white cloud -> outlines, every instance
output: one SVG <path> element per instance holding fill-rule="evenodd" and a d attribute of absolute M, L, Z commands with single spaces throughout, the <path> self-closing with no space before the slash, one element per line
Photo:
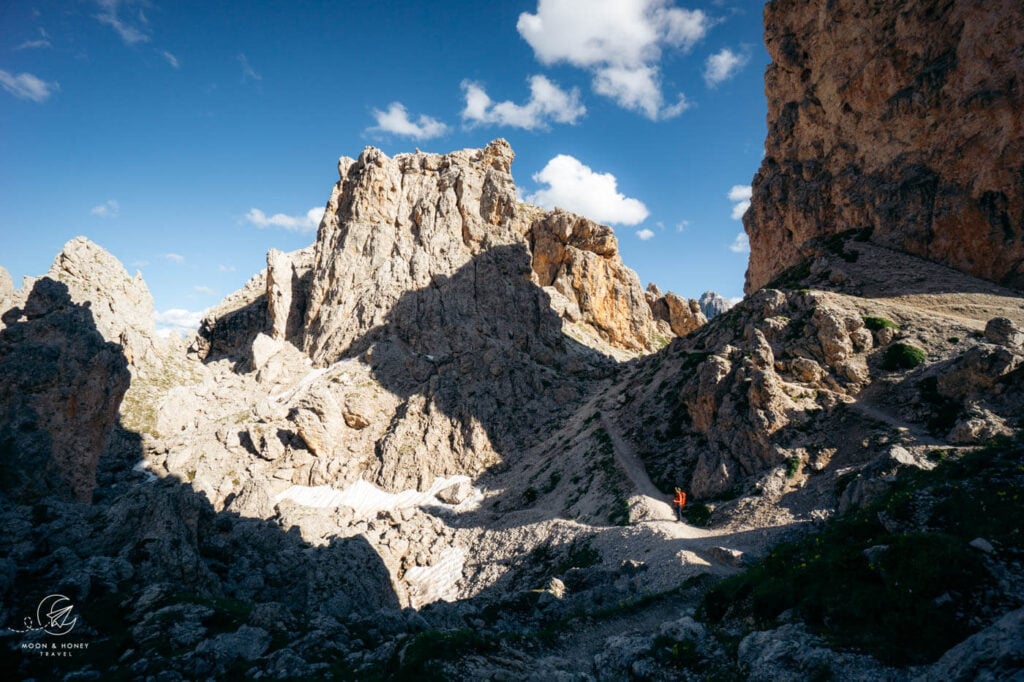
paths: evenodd
<path fill-rule="evenodd" d="M 111 199 L 100 205 L 93 207 L 90 211 L 91 214 L 99 217 L 108 218 L 118 217 L 120 208 L 119 203 L 115 200 Z"/>
<path fill-rule="evenodd" d="M 549 186 L 527 196 L 526 200 L 546 208 L 560 207 L 602 223 L 632 225 L 640 223 L 649 215 L 645 205 L 637 199 L 627 197 L 617 191 L 617 179 L 611 173 L 597 173 L 570 155 L 558 155 L 550 160 L 542 170 L 532 176 L 534 181 Z"/>
<path fill-rule="evenodd" d="M 262 81 L 262 75 L 257 72 L 253 69 L 244 53 L 240 53 L 236 56 L 238 61 L 242 67 L 242 74 L 243 72 L 242 81 L 243 83 L 249 80 L 258 81 Z"/>
<path fill-rule="evenodd" d="M 59 88 L 59 84 L 55 82 L 47 82 L 42 80 L 30 73 L 12 74 L 4 70 L 0 70 L 0 86 L 16 97 L 42 103 L 51 97 Z"/>
<path fill-rule="evenodd" d="M 233 265 L 229 265 L 221 264 L 218 267 L 218 272 L 226 273 L 235 272 L 237 268 Z"/>
<path fill-rule="evenodd" d="M 748 253 L 750 250 L 749 240 L 747 235 L 745 232 L 741 232 L 735 236 L 733 243 L 729 246 L 729 250 L 735 253 Z"/>
<path fill-rule="evenodd" d="M 691 224 L 689 220 L 683 219 L 676 224 L 676 232 L 684 232 Z"/>
<path fill-rule="evenodd" d="M 580 102 L 579 91 L 576 87 L 567 92 L 542 75 L 535 75 L 529 79 L 531 95 L 529 100 L 521 106 L 509 101 L 494 103 L 484 90 L 482 85 L 468 80 L 462 82 L 466 105 L 462 113 L 462 118 L 471 122 L 510 126 L 529 130 L 546 127 L 548 120 L 560 123 L 573 124 L 586 113 L 586 107 Z"/>
<path fill-rule="evenodd" d="M 523 39 L 533 48 L 536 58 L 548 66 L 563 62 L 592 71 L 594 91 L 616 101 L 622 107 L 639 112 L 654 121 L 679 115 L 688 106 L 681 94 L 674 104 L 666 106 L 661 84 L 660 60 L 665 47 L 688 51 L 705 36 L 713 22 L 702 10 L 688 10 L 672 6 L 669 0 L 589 0 L 585 3 L 578 0 L 538 0 L 537 14 L 521 13 L 516 27 Z"/>
<path fill-rule="evenodd" d="M 46 30 L 42 28 L 37 28 L 40 37 L 34 40 L 26 40 L 13 49 L 16 51 L 30 49 L 41 49 L 53 47 L 49 35 Z"/>
<path fill-rule="evenodd" d="M 740 220 L 751 205 L 752 189 L 751 185 L 734 185 L 727 195 L 730 202 L 735 202 L 731 213 L 732 220 Z"/>
<path fill-rule="evenodd" d="M 126 44 L 130 45 L 150 41 L 150 36 L 145 32 L 148 22 L 142 9 L 134 9 L 135 0 L 95 0 L 101 11 L 95 18 L 101 23 L 108 25 L 115 30 Z M 131 15 L 127 18 L 124 17 L 124 13 Z"/>
<path fill-rule="evenodd" d="M 420 140 L 424 140 L 438 137 L 446 133 L 448 128 L 444 123 L 425 115 L 420 115 L 415 122 L 410 119 L 406 109 L 400 102 L 392 102 L 386 111 L 374 109 L 372 113 L 378 125 L 367 130 L 371 132 L 388 133 Z"/>
<path fill-rule="evenodd" d="M 279 213 L 268 216 L 260 209 L 252 208 L 245 214 L 245 220 L 255 225 L 260 229 L 275 227 L 298 232 L 311 232 L 317 229 L 324 213 L 324 207 L 315 207 L 308 210 L 304 216 L 291 216 Z"/>
<path fill-rule="evenodd" d="M 186 259 L 184 256 L 176 253 L 167 253 L 163 254 L 163 258 L 171 262 L 178 264 L 184 263 Z"/>
<path fill-rule="evenodd" d="M 47 39 L 44 38 L 40 39 L 25 41 L 13 49 L 16 51 L 28 49 L 37 49 L 48 48 L 52 46 L 51 42 Z"/>
<path fill-rule="evenodd" d="M 205 315 L 207 311 L 191 311 L 184 309 L 170 309 L 163 311 L 155 311 L 154 316 L 157 333 L 164 338 L 176 334 L 186 336 L 190 333 L 196 331 L 201 321 Z"/>
<path fill-rule="evenodd" d="M 715 87 L 719 84 L 733 77 L 749 61 L 749 55 L 734 52 L 727 47 L 708 57 L 705 64 L 704 77 L 705 83 L 710 87 Z"/>
<path fill-rule="evenodd" d="M 151 263 L 147 260 L 135 260 L 130 263 L 131 266 L 138 268 L 147 267 Z"/>
<path fill-rule="evenodd" d="M 216 291 L 207 286 L 197 285 L 193 287 L 193 291 L 200 294 L 209 295 L 216 295 Z"/>
<path fill-rule="evenodd" d="M 640 240 L 645 241 L 652 239 L 655 235 L 655 232 L 647 228 L 644 228 L 637 231 L 636 235 Z"/>
<path fill-rule="evenodd" d="M 173 54 L 168 51 L 164 50 L 160 50 L 159 52 L 162 57 L 166 60 L 169 65 L 176 69 L 180 67 L 179 59 Z"/>

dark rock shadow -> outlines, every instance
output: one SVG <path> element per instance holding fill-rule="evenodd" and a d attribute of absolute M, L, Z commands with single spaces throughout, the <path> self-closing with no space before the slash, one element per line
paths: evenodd
<path fill-rule="evenodd" d="M 203 320 L 197 332 L 197 342 L 194 348 L 206 364 L 226 359 L 233 361 L 233 370 L 240 372 L 248 370 L 252 363 L 252 343 L 260 333 L 270 333 L 270 327 L 267 295 L 263 294 L 254 300 L 220 316 Z"/>
<path fill-rule="evenodd" d="M 172 668 L 180 679 L 239 677 L 255 665 L 286 669 L 293 677 L 309 677 L 325 670 L 345 679 L 348 654 L 375 646 L 383 636 L 378 621 L 404 632 L 413 612 L 402 612 L 383 561 L 363 537 L 335 538 L 320 547 L 304 541 L 297 528 L 216 510 L 204 494 L 174 477 L 160 479 L 138 466 L 143 456 L 143 438 L 120 424 L 116 413 L 130 378 L 122 349 L 100 337 L 88 306 L 73 303 L 64 284 L 43 278 L 35 286 L 24 309 L 6 311 L 0 338 L 0 452 L 2 456 L 0 506 L 0 668 L 20 679 L 60 679 L 72 671 L 92 671 L 87 679 L 141 679 Z M 66 622 L 75 621 L 71 629 L 56 635 L 44 629 L 54 625 L 37 608 L 47 595 L 62 595 L 73 608 Z M 82 403 L 105 396 L 110 399 L 99 408 Z M 101 436 L 94 457 L 82 452 Z M 87 481 L 90 496 L 77 494 Z"/>
<path fill-rule="evenodd" d="M 515 461 L 516 453 L 533 446 L 590 398 L 594 382 L 612 376 L 618 364 L 613 359 L 563 334 L 561 318 L 552 310 L 547 292 L 531 282 L 531 256 L 523 245 L 503 245 L 482 252 L 450 277 L 435 276 L 430 286 L 404 294 L 387 315 L 385 324 L 371 330 L 345 350 L 341 357 L 368 357 L 375 378 L 384 388 L 404 400 L 420 394 L 465 430 L 476 422 L 484 428 L 504 467 Z M 419 452 L 416 457 L 429 457 L 427 452 Z"/>
<path fill-rule="evenodd" d="M 130 382 L 128 364 L 120 345 L 106 342 L 97 330 L 90 306 L 73 303 L 67 285 L 44 276 L 35 282 L 22 309 L 16 307 L 2 314 L 6 327 L 0 333 L 0 491 L 23 504 L 48 495 L 88 502 L 91 497 L 96 466 L 122 398 Z"/>

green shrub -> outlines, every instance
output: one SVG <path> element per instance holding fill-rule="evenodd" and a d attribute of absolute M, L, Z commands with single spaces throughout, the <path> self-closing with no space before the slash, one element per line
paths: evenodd
<path fill-rule="evenodd" d="M 892 321 L 883 317 L 865 316 L 862 318 L 866 328 L 872 331 L 877 331 L 883 329 L 898 329 L 898 325 Z"/>
<path fill-rule="evenodd" d="M 680 669 L 688 669 L 696 672 L 700 669 L 701 659 L 694 642 L 690 640 L 677 640 L 668 635 L 660 635 L 655 638 L 649 651 L 652 658 L 669 667 Z"/>
<path fill-rule="evenodd" d="M 683 516 L 690 525 L 701 527 L 706 527 L 710 521 L 713 509 L 706 504 L 702 503 L 688 504 L 683 511 Z"/>
<path fill-rule="evenodd" d="M 926 354 L 924 350 L 911 345 L 900 342 L 891 345 L 887 348 L 883 356 L 882 367 L 887 370 L 912 369 L 922 364 L 926 358 Z"/>
<path fill-rule="evenodd" d="M 800 458 L 796 456 L 792 456 L 787 459 L 786 464 L 786 472 L 787 478 L 792 478 L 798 474 L 800 470 L 801 464 Z"/>

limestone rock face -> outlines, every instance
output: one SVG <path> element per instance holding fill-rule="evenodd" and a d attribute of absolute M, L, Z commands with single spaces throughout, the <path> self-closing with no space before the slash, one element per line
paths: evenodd
<path fill-rule="evenodd" d="M 89 503 L 96 480 L 96 467 L 117 417 L 119 406 L 131 379 L 122 348 L 103 339 L 89 303 L 80 304 L 73 302 L 67 285 L 44 276 L 35 282 L 22 308 L 5 313 L 6 328 L 0 331 L 0 462 L 3 491 L 17 502 L 32 504 L 48 494 Z"/>
<path fill-rule="evenodd" d="M 799 443 L 806 424 L 822 411 L 848 401 L 870 382 L 866 354 L 874 348 L 860 315 L 826 294 L 787 294 L 774 290 L 763 290 L 736 307 L 732 324 L 710 323 L 655 358 L 649 358 L 654 378 L 638 368 L 638 382 L 625 390 L 632 398 L 620 417 L 641 435 L 635 443 L 655 482 L 664 490 L 681 484 L 698 499 L 718 495 L 785 462 L 787 449 Z M 661 425 L 652 431 L 642 427 L 648 421 Z M 685 460 L 673 455 L 678 451 L 689 455 Z"/>
<path fill-rule="evenodd" d="M 535 278 L 533 283 L 548 289 L 549 298 L 561 298 L 563 313 L 571 320 L 584 322 L 615 347 L 637 350 L 650 349 L 651 322 L 636 275 L 622 264 L 612 230 L 563 211 L 546 213 L 518 205 L 510 169 L 514 155 L 507 142 L 498 139 L 482 150 L 462 150 L 445 155 L 418 153 L 388 157 L 375 148 L 367 148 L 357 160 L 343 158 L 339 164 L 341 178 L 331 195 L 317 241 L 305 324 L 305 349 L 316 365 L 325 365 L 350 351 L 353 342 L 381 324 L 404 293 L 436 289 L 475 258 L 500 246 L 510 260 L 524 261 L 526 268 L 512 277 L 513 281 Z"/>
<path fill-rule="evenodd" d="M 257 336 L 270 331 L 271 322 L 268 316 L 267 270 L 263 270 L 252 278 L 239 290 L 230 295 L 208 312 L 200 324 L 191 350 L 204 359 L 231 358 L 243 363 L 251 356 L 251 347 Z"/>
<path fill-rule="evenodd" d="M 765 77 L 769 111 L 766 156 L 753 184 L 752 206 L 743 220 L 752 246 L 745 291 L 757 290 L 801 259 L 799 248 L 806 240 L 851 229 L 871 228 L 876 241 L 1012 287 L 1024 287 L 1024 119 L 1019 115 L 1024 106 L 1024 6 L 1016 0 L 955 0 L 939 3 L 865 3 L 860 0 L 777 0 L 765 5 L 766 42 L 772 60 Z"/>
<path fill-rule="evenodd" d="M 657 327 L 660 331 L 668 335 L 685 336 L 707 323 L 707 319 L 701 310 L 698 301 L 681 297 L 673 292 L 663 294 L 655 284 L 650 283 L 644 293 L 647 303 Z"/>
<path fill-rule="evenodd" d="M 470 262 L 473 256 L 491 247 L 522 243 L 522 237 L 513 228 L 516 202 L 513 182 L 509 170 L 513 155 L 510 146 L 501 139 L 482 150 L 464 150 L 445 155 L 419 153 L 399 155 L 392 159 L 376 148 L 367 148 L 357 160 L 343 158 L 339 163 L 340 181 L 334 186 L 316 242 L 312 281 L 306 317 L 305 349 L 317 365 L 328 364 L 348 352 L 354 341 L 382 323 L 404 293 L 430 289 Z"/>
<path fill-rule="evenodd" d="M 271 336 L 276 339 L 292 341 L 301 346 L 301 338 L 312 271 L 314 250 L 312 246 L 288 254 L 272 248 L 267 255 L 267 302 Z"/>
<path fill-rule="evenodd" d="M 618 255 L 617 241 L 611 229 L 565 211 L 556 210 L 533 221 L 529 233 L 533 269 L 541 287 L 552 287 L 574 305 L 582 320 L 596 328 L 613 345 L 636 350 L 649 349 L 652 321 L 649 308 L 644 302 L 644 293 L 636 273 L 624 267 Z"/>
<path fill-rule="evenodd" d="M 76 237 L 66 243 L 55 259 L 46 277 L 66 284 L 71 301 L 79 305 L 88 305 L 98 331 L 108 341 L 120 344 L 130 365 L 137 365 L 153 357 L 155 333 L 152 297 L 140 274 L 130 276 L 118 259 L 101 247 L 82 237 Z"/>

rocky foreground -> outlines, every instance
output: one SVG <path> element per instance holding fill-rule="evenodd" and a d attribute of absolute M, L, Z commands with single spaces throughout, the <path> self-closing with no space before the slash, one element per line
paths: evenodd
<path fill-rule="evenodd" d="M 269 252 L 266 268 L 214 309 L 190 339 L 158 339 L 146 284 L 84 237 L 69 241 L 47 274 L 16 288 L 0 268 L 0 666 L 25 679 L 756 679 L 1014 679 L 1024 672 L 1024 420 L 1024 296 L 1021 292 L 1019 82 L 1021 11 L 1016 4 L 960 0 L 895 9 L 865 2 L 768 3 L 770 134 L 746 224 L 752 247 L 747 298 L 734 306 L 710 294 L 693 301 L 642 283 L 621 261 L 613 231 L 582 217 L 518 203 L 508 142 L 444 154 L 384 154 L 375 148 L 342 160 L 315 243 L 294 253 Z M 683 523 L 668 503 L 675 485 L 691 494 Z"/>

